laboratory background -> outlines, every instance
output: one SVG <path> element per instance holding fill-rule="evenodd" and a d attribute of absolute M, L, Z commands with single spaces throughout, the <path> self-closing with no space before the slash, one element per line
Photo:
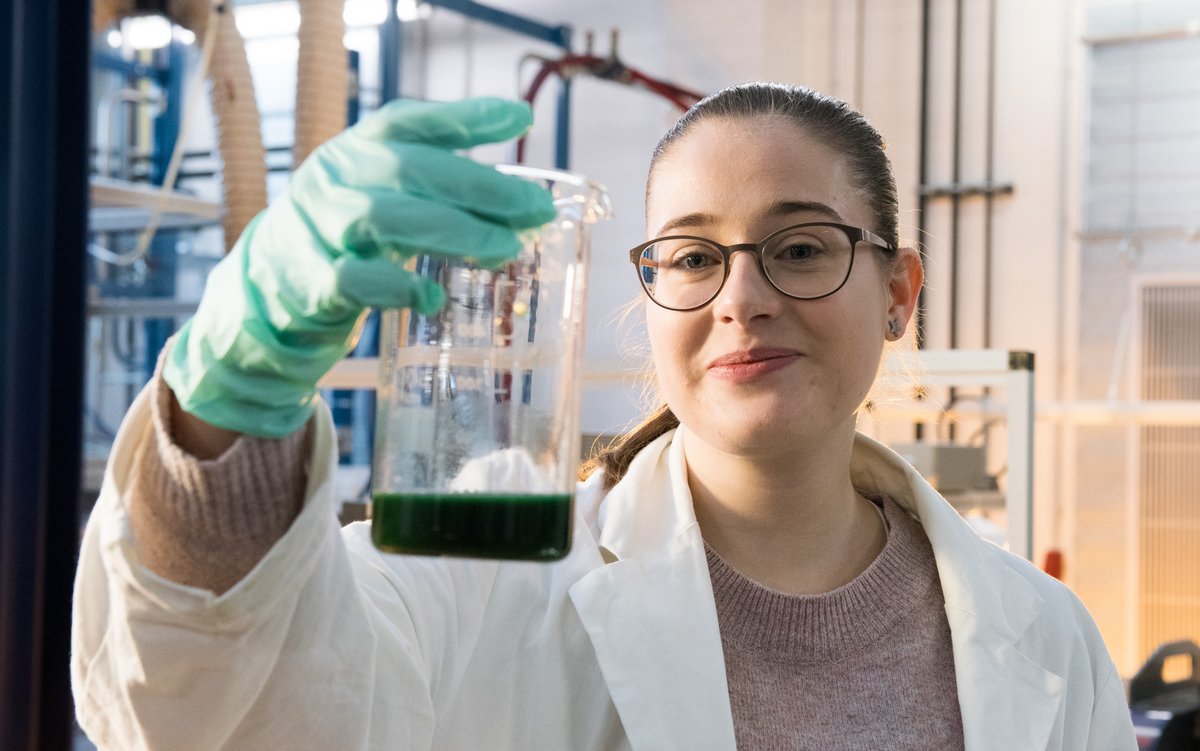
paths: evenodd
<path fill-rule="evenodd" d="M 922 250 L 927 280 L 916 325 L 886 356 L 881 384 L 862 409 L 858 428 L 897 449 L 982 533 L 1065 581 L 1088 606 L 1132 695 L 1143 742 L 1155 744 L 1168 722 L 1200 721 L 1200 276 L 1200 4 L 1194 0 L 495 0 L 228 0 L 211 41 L 191 32 L 209 13 L 207 2 L 125 0 L 53 0 L 9 0 L 0 13 L 0 160 L 4 198 L 0 336 L 0 734 L 2 748 L 89 748 L 74 732 L 68 681 L 70 591 L 80 531 L 95 500 L 120 418 L 153 372 L 160 347 L 197 306 L 206 275 L 253 216 L 282 191 L 294 166 L 320 142 L 396 97 L 444 100 L 490 94 L 531 101 L 536 123 L 523 143 L 475 149 L 478 161 L 567 169 L 606 186 L 614 214 L 592 230 L 581 416 L 584 452 L 633 425 L 649 404 L 637 282 L 626 251 L 645 239 L 642 200 L 650 155 L 658 139 L 697 98 L 739 81 L 764 80 L 803 84 L 847 100 L 884 133 L 901 194 L 901 240 Z M 377 327 L 369 321 L 354 353 L 323 384 L 338 427 L 343 520 L 366 514 L 374 427 Z M 1154 690 L 1175 691 L 1171 711 L 1155 706 Z"/>

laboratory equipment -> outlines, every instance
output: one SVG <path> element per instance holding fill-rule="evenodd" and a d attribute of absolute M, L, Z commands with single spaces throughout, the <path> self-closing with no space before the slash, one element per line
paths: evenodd
<path fill-rule="evenodd" d="M 1195 751 L 1200 748 L 1200 645 L 1185 640 L 1160 645 L 1129 683 L 1129 692 L 1132 718 L 1140 751 Z"/>
<path fill-rule="evenodd" d="M 372 540 L 386 552 L 552 561 L 568 553 L 580 436 L 578 423 L 587 266 L 591 225 L 612 212 L 604 188 L 574 174 L 504 165 L 497 170 L 540 183 L 553 193 L 557 219 L 522 236 L 523 248 L 515 260 L 499 268 L 488 268 L 465 257 L 419 256 L 408 261 L 411 272 L 442 284 L 447 300 L 438 312 L 427 315 L 413 309 L 386 310 L 382 322 L 376 444 L 372 485 Z"/>

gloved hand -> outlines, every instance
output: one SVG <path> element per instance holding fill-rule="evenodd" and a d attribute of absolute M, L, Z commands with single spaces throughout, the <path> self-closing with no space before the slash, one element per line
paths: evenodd
<path fill-rule="evenodd" d="M 452 150 L 511 139 L 527 131 L 533 120 L 526 104 L 499 99 L 480 98 L 450 103 L 395 101 L 320 147 L 297 169 L 285 194 L 251 222 L 233 249 L 211 272 L 198 311 L 178 333 L 164 367 L 164 377 L 184 410 L 220 428 L 265 437 L 280 437 L 294 432 L 310 417 L 318 379 L 348 352 L 356 322 L 366 307 L 409 307 L 426 314 L 436 312 L 444 302 L 444 293 L 435 283 L 412 276 L 402 268 L 404 258 L 417 254 L 469 257 L 489 266 L 514 258 L 522 246 L 515 231 L 545 224 L 557 215 L 550 195 L 544 188 L 455 155 Z"/>

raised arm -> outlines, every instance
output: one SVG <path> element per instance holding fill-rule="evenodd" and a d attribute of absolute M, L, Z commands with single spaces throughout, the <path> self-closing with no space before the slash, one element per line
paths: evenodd
<path fill-rule="evenodd" d="M 453 151 L 519 136 L 531 123 L 527 106 L 492 98 L 450 103 L 395 102 L 321 147 L 298 169 L 285 194 L 255 219 L 208 280 L 199 310 L 166 348 L 160 371 L 127 415 L 114 447 L 100 500 L 86 531 L 76 585 L 72 674 L 81 723 L 103 748 L 364 747 L 366 733 L 382 722 L 397 739 L 422 737 L 430 664 L 413 644 L 379 655 L 381 632 L 394 642 L 415 631 L 383 622 L 362 591 L 332 515 L 332 481 L 336 447 L 329 415 L 316 396 L 316 382 L 353 344 L 357 322 L 368 307 L 408 307 L 430 313 L 442 304 L 441 288 L 404 271 L 403 262 L 414 254 L 464 255 L 500 263 L 520 250 L 515 232 L 550 220 L 555 212 L 548 192 L 458 156 Z M 370 715 L 372 695 L 381 690 L 413 710 L 392 718 Z M 380 685 L 373 664 L 393 662 L 396 685 Z M 331 690 L 311 690 L 318 676 Z M 358 714 L 331 708 L 356 705 Z"/>

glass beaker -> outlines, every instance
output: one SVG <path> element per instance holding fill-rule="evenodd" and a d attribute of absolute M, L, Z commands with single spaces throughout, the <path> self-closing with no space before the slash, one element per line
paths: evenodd
<path fill-rule="evenodd" d="M 408 266 L 413 272 L 436 280 L 446 289 L 446 303 L 437 314 L 425 316 L 408 309 L 383 312 L 380 351 L 381 363 L 372 487 L 372 540 L 384 552 L 550 561 L 567 555 L 570 543 L 573 495 L 580 452 L 579 406 L 590 225 L 611 215 L 610 202 L 603 187 L 573 173 L 500 165 L 498 171 L 539 182 L 552 192 L 558 212 L 556 220 L 523 236 L 523 249 L 514 261 L 498 269 L 487 269 L 462 259 L 419 255 Z"/>

